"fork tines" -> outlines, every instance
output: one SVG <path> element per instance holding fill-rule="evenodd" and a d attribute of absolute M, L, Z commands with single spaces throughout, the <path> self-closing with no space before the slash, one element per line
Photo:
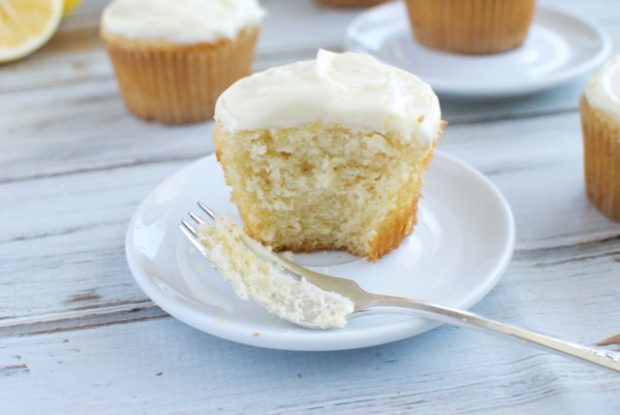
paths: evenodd
<path fill-rule="evenodd" d="M 198 249 L 202 252 L 204 249 L 201 242 L 199 241 L 196 228 L 186 220 L 182 219 L 180 225 L 179 223 L 179 228 L 192 244 Z M 217 216 L 211 209 L 201 202 L 197 202 L 197 204 L 202 211 L 206 213 L 211 220 L 215 220 Z M 206 220 L 201 217 L 197 214 L 190 210 L 188 211 L 188 215 L 196 224 L 200 225 L 206 223 Z"/>

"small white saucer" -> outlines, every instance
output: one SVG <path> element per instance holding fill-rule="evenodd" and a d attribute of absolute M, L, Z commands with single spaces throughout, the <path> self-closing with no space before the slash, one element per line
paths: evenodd
<path fill-rule="evenodd" d="M 441 52 L 429 49 L 413 40 L 405 6 L 401 1 L 375 7 L 359 15 L 350 25 L 346 35 L 345 46 L 347 50 L 368 53 L 387 63 L 414 73 L 430 84 L 439 95 L 457 97 L 500 97 L 533 93 L 557 86 L 586 74 L 600 64 L 610 54 L 611 44 L 606 35 L 594 25 L 581 18 L 556 9 L 538 7 L 528 38 L 521 47 L 504 53 L 489 55 L 465 55 Z"/>
<path fill-rule="evenodd" d="M 186 167 L 163 182 L 139 206 L 129 226 L 126 241 L 126 255 L 132 275 L 145 293 L 158 305 L 176 318 L 200 330 L 225 339 L 256 346 L 290 350 L 335 350 L 365 347 L 390 342 L 412 336 L 433 328 L 438 324 L 412 315 L 375 315 L 354 319 L 343 329 L 320 331 L 303 329 L 280 320 L 253 303 L 240 300 L 204 259 L 191 246 L 178 229 L 179 220 L 186 218 L 188 209 L 196 209 L 195 201 L 203 201 L 220 213 L 236 215 L 236 209 L 229 200 L 229 189 L 225 184 L 221 169 L 214 156 L 209 156 Z M 412 236 L 406 238 L 398 249 L 374 263 L 342 253 L 330 252 L 296 255 L 297 261 L 326 273 L 351 278 L 371 292 L 414 297 L 460 308 L 468 308 L 482 298 L 498 281 L 511 257 L 514 240 L 514 222 L 509 206 L 497 189 L 477 171 L 452 157 L 439 153 L 435 157 L 427 174 L 419 220 Z"/>

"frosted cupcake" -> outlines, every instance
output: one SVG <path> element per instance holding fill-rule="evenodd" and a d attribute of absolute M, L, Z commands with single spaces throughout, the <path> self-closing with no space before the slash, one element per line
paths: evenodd
<path fill-rule="evenodd" d="M 535 7 L 535 0 L 405 0 L 414 36 L 418 42 L 430 48 L 445 51 L 468 54 L 487 54 L 505 51 L 516 48 L 523 43 L 528 33 Z"/>
<path fill-rule="evenodd" d="M 591 79 L 587 85 L 580 102 L 581 119 L 583 135 L 586 191 L 591 202 L 606 216 L 615 221 L 620 222 L 620 56 L 616 56 L 605 64 Z"/>
<path fill-rule="evenodd" d="M 423 175 L 430 161 L 442 128 L 441 114 L 438 99 L 430 87 L 412 74 L 383 64 L 365 54 L 319 52 L 316 59 L 273 68 L 240 80 L 223 93 L 216 105 L 214 138 L 217 157 L 233 190 L 232 196 L 249 235 L 275 249 L 302 252 L 321 250 L 345 250 L 374 261 L 398 246 L 416 223 L 418 202 L 423 184 Z"/>
<path fill-rule="evenodd" d="M 185 0 L 181 2 L 173 0 L 114 0 L 103 12 L 101 30 L 124 100 L 130 111 L 139 117 L 164 123 L 177 124 L 208 120 L 212 117 L 215 103 L 221 92 L 234 82 L 250 73 L 255 46 L 264 12 L 255 0 Z"/>
<path fill-rule="evenodd" d="M 355 8 L 360 7 L 367 7 L 374 6 L 391 0 L 320 0 L 320 2 L 324 4 L 329 6 L 340 7 L 351 7 Z"/>

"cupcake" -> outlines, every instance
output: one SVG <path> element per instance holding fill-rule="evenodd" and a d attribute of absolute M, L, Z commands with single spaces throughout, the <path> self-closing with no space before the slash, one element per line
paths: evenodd
<path fill-rule="evenodd" d="M 592 78 L 587 85 L 580 101 L 580 107 L 584 152 L 586 193 L 589 199 L 600 212 L 610 219 L 620 223 L 620 56 L 616 56 L 605 64 Z"/>
<path fill-rule="evenodd" d="M 432 49 L 465 54 L 488 54 L 501 52 L 519 47 L 524 41 L 528 33 L 535 7 L 535 0 L 405 0 L 414 36 L 417 41 L 423 45 Z"/>
<path fill-rule="evenodd" d="M 250 73 L 255 46 L 264 12 L 255 0 L 186 0 L 179 2 L 172 0 L 114 0 L 103 12 L 101 30 L 123 98 L 130 111 L 140 118 L 171 124 L 180 124 L 208 120 L 213 116 L 214 106 L 219 94 L 234 82 Z"/>
<path fill-rule="evenodd" d="M 278 250 L 305 252 L 321 250 L 345 250 L 374 261 L 398 246 L 416 223 L 418 202 L 421 196 L 423 177 L 442 129 L 440 106 L 436 95 L 430 87 L 412 74 L 383 64 L 369 56 L 355 53 L 338 54 L 320 50 L 316 59 L 273 68 L 238 81 L 223 93 L 216 104 L 214 138 L 216 154 L 223 168 L 227 182 L 232 188 L 232 201 L 236 204 L 247 231 L 253 238 Z"/>
<path fill-rule="evenodd" d="M 329 6 L 340 7 L 351 7 L 355 8 L 360 7 L 368 7 L 377 5 L 388 1 L 390 0 L 320 0 L 320 2 L 324 4 Z"/>

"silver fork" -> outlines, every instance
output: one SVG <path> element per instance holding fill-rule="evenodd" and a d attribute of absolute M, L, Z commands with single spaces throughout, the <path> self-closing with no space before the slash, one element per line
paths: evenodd
<path fill-rule="evenodd" d="M 554 353 L 590 363 L 620 373 L 620 355 L 609 350 L 582 345 L 566 341 L 486 318 L 470 312 L 451 308 L 414 299 L 393 296 L 372 294 L 365 291 L 354 281 L 338 277 L 334 277 L 307 269 L 286 258 L 267 249 L 242 232 L 242 242 L 259 257 L 277 264 L 298 278 L 304 278 L 321 289 L 338 293 L 352 300 L 355 305 L 353 313 L 349 315 L 348 319 L 373 313 L 398 312 L 405 310 L 413 310 L 416 314 L 432 320 L 462 327 L 475 328 L 491 333 L 499 334 L 514 340 L 518 340 Z M 196 229 L 187 220 L 182 220 L 179 228 L 194 246 L 206 257 L 204 247 L 197 237 Z M 204 203 L 198 202 L 200 209 L 208 215 L 210 219 L 214 220 L 219 216 Z M 190 210 L 188 214 L 195 223 L 201 224 L 206 221 Z M 308 328 L 318 328 L 308 321 L 293 321 L 292 323 Z"/>

